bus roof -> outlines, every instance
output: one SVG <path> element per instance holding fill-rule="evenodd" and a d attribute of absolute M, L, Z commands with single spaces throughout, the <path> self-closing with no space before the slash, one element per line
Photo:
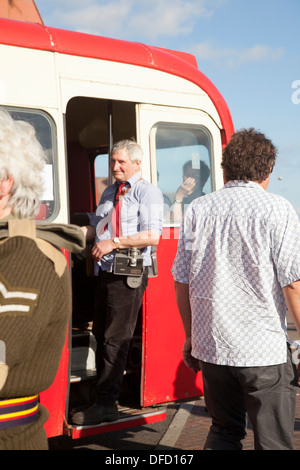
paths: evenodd
<path fill-rule="evenodd" d="M 206 92 L 213 102 L 218 112 L 226 134 L 223 144 L 228 141 L 233 131 L 232 119 L 227 105 L 221 94 L 209 79 L 198 70 L 196 59 L 190 54 L 149 46 L 139 43 L 131 42 L 49 27 L 41 24 L 24 22 L 0 18 L 0 44 L 29 48 L 85 57 L 117 62 L 146 67 L 172 74 L 190 81 L 197 85 Z"/>

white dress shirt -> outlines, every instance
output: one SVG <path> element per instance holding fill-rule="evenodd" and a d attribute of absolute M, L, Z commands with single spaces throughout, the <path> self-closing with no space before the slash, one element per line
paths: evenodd
<path fill-rule="evenodd" d="M 121 233 L 125 236 L 130 236 L 145 230 L 152 230 L 160 234 L 162 230 L 163 210 L 163 198 L 161 190 L 141 177 L 141 173 L 137 172 L 127 181 L 130 188 L 126 193 L 122 199 L 121 218 Z M 96 242 L 110 239 L 114 236 L 112 228 L 112 216 L 117 185 L 116 183 L 106 188 L 103 193 L 95 214 L 90 214 L 90 223 L 96 228 Z M 104 256 L 98 264 L 103 270 L 107 270 L 113 265 L 114 261 L 115 252 L 111 252 Z M 144 266 L 151 266 L 151 245 L 142 250 L 144 261 Z"/>

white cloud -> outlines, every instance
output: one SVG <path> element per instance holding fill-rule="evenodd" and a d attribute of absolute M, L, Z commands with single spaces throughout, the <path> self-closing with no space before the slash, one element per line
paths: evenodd
<path fill-rule="evenodd" d="M 280 47 L 276 48 L 265 45 L 258 44 L 247 48 L 220 47 L 220 48 L 214 46 L 208 42 L 203 42 L 191 48 L 191 52 L 195 54 L 199 60 L 207 60 L 217 62 L 221 62 L 230 68 L 236 68 L 242 65 L 257 62 L 271 62 L 279 60 L 285 53 L 284 49 Z"/>
<path fill-rule="evenodd" d="M 130 27 L 136 34 L 143 35 L 148 39 L 154 40 L 162 36 L 175 37 L 192 33 L 196 20 L 200 18 L 207 18 L 213 14 L 215 2 L 204 0 L 192 0 L 188 1 L 184 0 L 153 0 L 150 2 L 148 1 L 138 2 L 139 8 L 130 19 Z"/>
<path fill-rule="evenodd" d="M 56 22 L 57 26 L 62 25 L 74 30 L 100 35 L 135 40 L 138 36 L 142 40 L 155 40 L 161 36 L 170 37 L 175 37 L 192 33 L 196 20 L 208 18 L 212 16 L 218 7 L 222 5 L 226 0 L 155 0 L 147 0 L 88 0 L 84 2 L 76 0 L 72 3 L 68 0 L 53 0 L 51 8 L 48 4 L 46 17 L 44 19 L 46 24 L 50 25 Z M 41 3 L 41 0 L 37 0 L 37 4 Z"/>
<path fill-rule="evenodd" d="M 124 33 L 127 27 L 127 20 L 132 7 L 133 1 L 129 0 L 116 0 L 108 3 L 104 5 L 94 1 L 85 3 L 83 8 L 81 3 L 81 8 L 73 7 L 71 11 L 63 12 L 60 13 L 61 19 L 73 29 L 78 31 L 101 35 L 112 35 L 117 32 Z"/>

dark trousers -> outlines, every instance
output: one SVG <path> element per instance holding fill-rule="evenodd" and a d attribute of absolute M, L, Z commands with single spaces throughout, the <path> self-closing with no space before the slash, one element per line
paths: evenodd
<path fill-rule="evenodd" d="M 113 403 L 118 399 L 124 371 L 126 366 L 127 357 L 131 339 L 134 333 L 140 308 L 142 304 L 143 295 L 148 281 L 148 268 L 145 268 L 141 285 L 137 288 L 130 288 L 127 284 L 125 276 L 100 271 L 97 281 L 93 330 L 97 342 L 96 361 L 97 373 L 96 398 L 97 404 L 109 404 Z"/>
<path fill-rule="evenodd" d="M 292 450 L 295 413 L 297 372 L 292 360 L 290 350 L 288 350 L 288 359 L 287 363 L 272 366 L 258 367 L 235 367 L 223 366 L 200 362 L 203 376 L 205 401 L 208 411 L 212 418 L 212 424 L 204 448 L 206 450 L 242 450 L 242 442 L 246 435 L 246 415 L 248 415 L 253 429 L 255 450 Z"/>

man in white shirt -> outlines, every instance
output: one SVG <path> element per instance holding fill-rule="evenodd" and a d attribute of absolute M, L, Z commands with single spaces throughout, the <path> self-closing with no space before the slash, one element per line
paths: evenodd
<path fill-rule="evenodd" d="M 224 173 L 225 185 L 222 189 L 193 201 L 188 209 L 183 224 L 176 257 L 172 269 L 175 282 L 175 293 L 186 336 L 183 351 L 183 357 L 186 364 L 195 371 L 201 368 L 203 376 L 206 405 L 212 418 L 212 424 L 204 449 L 242 449 L 241 441 L 245 438 L 246 412 L 251 420 L 254 433 L 256 449 L 292 449 L 297 378 L 286 333 L 286 312 L 287 306 L 297 328 L 300 333 L 300 221 L 290 203 L 280 196 L 266 192 L 276 158 L 276 150 L 271 141 L 262 134 L 251 129 L 235 133 L 223 153 L 222 166 Z"/>
<path fill-rule="evenodd" d="M 123 140 L 113 145 L 110 157 L 110 169 L 115 182 L 104 191 L 95 214 L 90 216 L 90 225 L 82 227 L 88 243 L 93 242 L 92 254 L 96 264 L 97 280 L 93 324 L 93 333 L 97 341 L 96 358 L 97 377 L 95 403 L 82 410 L 75 410 L 71 417 L 74 424 L 81 425 L 96 425 L 106 421 L 115 421 L 118 417 L 118 409 L 117 405 L 130 344 L 135 328 L 148 280 L 148 272 L 151 265 L 151 247 L 158 245 L 162 228 L 163 198 L 161 191 L 155 186 L 141 177 L 140 173 L 143 155 L 142 149 L 135 141 Z M 124 275 L 117 269 L 115 262 L 122 250 L 125 257 L 132 248 L 138 249 L 142 258 L 140 266 L 134 266 L 133 271 L 141 272 L 139 277 Z M 133 256 L 133 263 L 137 261 Z"/>

